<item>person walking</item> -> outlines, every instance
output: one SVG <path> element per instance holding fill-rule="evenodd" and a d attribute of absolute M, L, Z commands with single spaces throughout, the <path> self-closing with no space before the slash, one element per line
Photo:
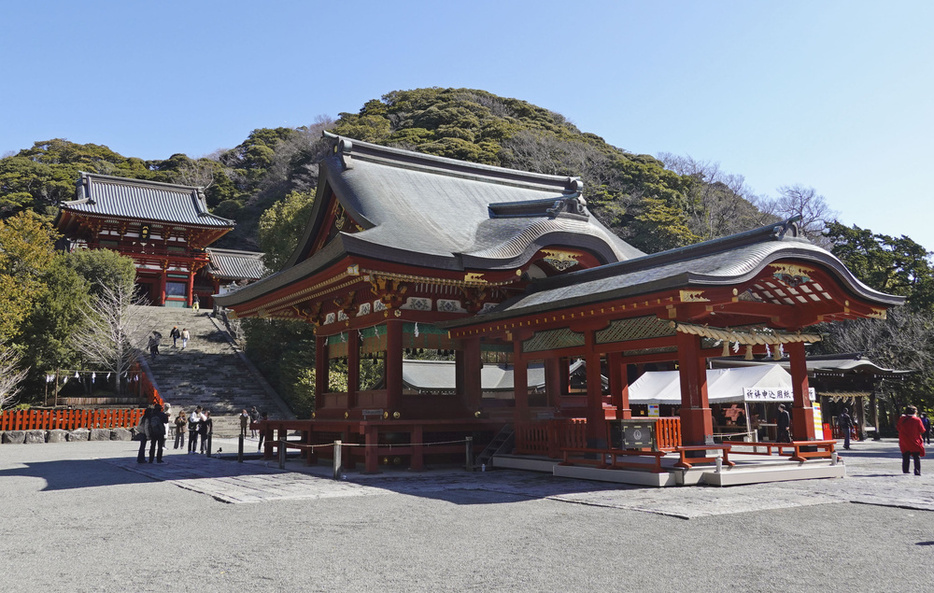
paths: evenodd
<path fill-rule="evenodd" d="M 930 444 L 931 440 L 931 422 L 925 413 L 921 413 L 920 417 L 925 428 L 925 431 L 923 436 L 925 444 Z"/>
<path fill-rule="evenodd" d="M 844 449 L 850 449 L 850 442 L 851 432 L 853 425 L 852 418 L 850 417 L 848 408 L 844 407 L 838 417 L 838 426 L 843 436 L 844 442 Z"/>
<path fill-rule="evenodd" d="M 192 308 L 195 312 L 200 310 L 200 299 L 198 295 L 194 294 L 192 302 Z"/>
<path fill-rule="evenodd" d="M 783 404 L 779 404 L 779 410 L 776 425 L 777 423 L 777 442 L 791 443 L 791 440 L 789 431 L 790 425 L 790 415 Z"/>
<path fill-rule="evenodd" d="M 197 406 L 192 412 L 188 419 L 189 441 L 188 450 L 188 454 L 197 453 L 197 443 L 199 431 L 199 426 L 202 419 L 201 406 Z"/>
<path fill-rule="evenodd" d="M 187 344 L 190 338 L 190 334 L 188 329 L 184 327 L 181 333 L 182 343 L 182 350 L 184 350 L 187 346 Z"/>
<path fill-rule="evenodd" d="M 163 410 L 162 404 L 155 403 L 153 407 L 148 423 L 149 429 L 150 446 L 149 455 L 149 463 L 153 463 L 154 460 L 159 463 L 163 463 L 163 452 L 165 444 L 165 426 L 170 420 Z"/>
<path fill-rule="evenodd" d="M 181 333 L 177 326 L 173 326 L 172 330 L 170 332 L 170 336 L 173 340 L 173 348 L 177 348 L 177 340 L 181 337 Z"/>
<path fill-rule="evenodd" d="M 209 444 L 212 437 L 213 429 L 213 421 L 211 417 L 210 410 L 205 410 L 202 416 L 202 420 L 199 426 L 199 433 L 201 441 L 200 450 L 200 454 L 209 454 L 210 450 Z"/>
<path fill-rule="evenodd" d="M 187 416 L 183 410 L 179 410 L 178 416 L 175 419 L 176 435 L 175 433 L 174 449 L 185 448 L 185 431 L 186 433 L 188 423 Z"/>
<path fill-rule="evenodd" d="M 153 332 L 150 336 L 148 342 L 148 347 L 152 362 L 160 354 L 158 349 L 161 336 L 158 332 Z"/>
<path fill-rule="evenodd" d="M 245 438 L 246 436 L 248 426 L 250 422 L 250 416 L 245 408 L 243 409 L 240 417 L 240 436 Z"/>
<path fill-rule="evenodd" d="M 925 452 L 922 437 L 924 426 L 921 420 L 917 415 L 917 407 L 908 405 L 904 414 L 897 421 L 897 428 L 899 436 L 899 447 L 902 454 L 902 469 L 905 474 L 909 473 L 910 461 L 914 459 L 914 475 L 921 476 L 920 458 Z"/>

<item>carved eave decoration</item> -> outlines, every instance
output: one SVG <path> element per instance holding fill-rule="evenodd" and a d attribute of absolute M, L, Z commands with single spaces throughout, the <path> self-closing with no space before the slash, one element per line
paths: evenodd
<path fill-rule="evenodd" d="M 559 250 L 546 249 L 542 251 L 543 256 L 542 260 L 558 272 L 563 272 L 575 266 L 579 265 L 580 254 Z"/>
<path fill-rule="evenodd" d="M 397 308 L 403 304 L 406 293 L 409 287 L 401 279 L 393 278 L 374 273 L 368 275 L 372 293 L 380 299 L 387 309 L 392 309 Z"/>

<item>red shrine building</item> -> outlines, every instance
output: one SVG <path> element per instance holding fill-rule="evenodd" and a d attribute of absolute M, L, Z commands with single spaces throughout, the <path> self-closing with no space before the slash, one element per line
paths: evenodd
<path fill-rule="evenodd" d="M 706 384 L 707 359 L 723 355 L 727 347 L 740 347 L 749 358 L 785 353 L 793 380 L 792 424 L 796 440 L 816 441 L 805 361 L 805 343 L 821 339 L 814 324 L 865 317 L 881 318 L 903 299 L 865 287 L 834 255 L 799 236 L 794 220 L 703 243 L 648 255 L 615 236 L 588 211 L 582 179 L 524 172 L 430 156 L 329 135 L 333 149 L 321 164 L 316 199 L 310 223 L 284 270 L 215 300 L 238 316 L 290 319 L 313 324 L 316 331 L 316 410 L 313 419 L 278 423 L 279 430 L 300 430 L 307 445 L 341 440 L 360 447 L 350 450 L 350 462 L 363 461 L 368 472 L 394 460 L 421 469 L 426 455 L 444 451 L 421 445 L 473 434 L 481 447 L 503 428 L 514 433 L 515 452 L 551 456 L 568 445 L 570 431 L 578 431 L 580 446 L 609 451 L 614 423 L 632 418 L 627 387 L 647 365 L 665 364 L 680 371 L 682 397 L 677 416 L 669 420 L 677 446 L 701 448 L 714 442 Z M 454 390 L 412 390 L 403 377 L 407 354 L 422 351 L 454 363 Z M 512 369 L 511 394 L 492 397 L 483 384 L 484 369 L 497 363 Z M 572 367 L 585 375 L 572 389 Z M 346 368 L 346 380 L 333 381 L 336 370 Z M 541 380 L 530 386 L 531 369 Z"/>
<path fill-rule="evenodd" d="M 217 292 L 222 282 L 229 280 L 227 269 L 237 267 L 231 265 L 225 252 L 222 267 L 210 266 L 207 247 L 234 228 L 235 222 L 209 213 L 201 188 L 86 173 L 82 173 L 77 185 L 77 199 L 62 204 L 55 222 L 58 229 L 69 241 L 69 249 L 111 249 L 132 258 L 136 264 L 137 276 L 136 280 L 141 296 L 154 305 L 177 307 L 191 306 L 194 295 L 198 294 L 203 306 L 211 306 L 210 296 Z M 258 254 L 244 256 L 252 262 Z M 245 252 L 233 252 L 242 258 Z"/>

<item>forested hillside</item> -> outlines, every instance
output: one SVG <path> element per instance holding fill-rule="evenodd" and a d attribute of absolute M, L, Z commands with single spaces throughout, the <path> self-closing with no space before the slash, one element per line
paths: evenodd
<path fill-rule="evenodd" d="M 740 178 L 723 176 L 714 168 L 671 156 L 669 166 L 653 156 L 633 154 L 610 145 L 593 133 L 583 133 L 561 115 L 519 100 L 502 98 L 480 90 L 433 88 L 389 93 L 380 100 L 370 100 L 358 113 L 342 113 L 336 121 L 320 121 L 309 127 L 254 130 L 239 146 L 196 159 L 179 153 L 164 160 L 145 160 L 116 154 L 105 146 L 76 144 L 60 139 L 44 141 L 0 160 L 0 215 L 6 216 L 26 208 L 48 216 L 54 214 L 56 203 L 73 198 L 78 171 L 205 186 L 209 207 L 218 215 L 238 220 L 238 231 L 223 240 L 221 246 L 258 248 L 257 225 L 258 217 L 276 201 L 294 191 L 310 192 L 317 184 L 317 165 L 323 146 L 321 131 L 325 129 L 357 139 L 453 158 L 545 173 L 583 177 L 590 208 L 607 226 L 644 251 L 654 252 L 751 228 L 773 218 L 752 204 Z"/>
<path fill-rule="evenodd" d="M 238 226 L 215 246 L 266 251 L 270 269 L 279 269 L 291 251 L 310 211 L 325 143 L 320 132 L 327 130 L 360 140 L 442 156 L 543 173 L 582 177 L 589 208 L 603 223 L 639 249 L 650 253 L 740 232 L 782 218 L 799 215 L 806 236 L 835 251 L 869 286 L 908 297 L 909 306 L 890 321 L 835 325 L 825 350 L 863 350 L 883 366 L 929 370 L 934 362 L 931 315 L 934 310 L 934 279 L 927 250 L 905 237 L 895 238 L 836 223 L 823 198 L 813 188 L 794 186 L 780 188 L 776 197 L 758 196 L 749 190 L 741 175 L 726 174 L 713 164 L 671 154 L 641 155 L 610 145 L 596 134 L 581 131 L 561 115 L 518 99 L 499 97 L 483 90 L 430 88 L 392 92 L 364 104 L 361 109 L 298 128 L 255 129 L 239 146 L 194 158 L 179 153 L 162 160 L 147 160 L 118 154 L 100 144 L 76 144 L 63 139 L 44 140 L 0 159 L 0 222 L 18 220 L 5 228 L 14 241 L 21 230 L 51 221 L 60 202 L 73 199 L 79 171 L 202 186 L 213 213 L 236 220 Z M 312 342 L 306 328 L 288 328 L 272 323 L 257 323 L 250 331 L 274 383 L 285 395 L 307 409 L 310 400 L 309 349 Z M 21 309 L 15 319 L 7 314 L 0 332 L 0 367 L 5 343 L 24 356 L 34 375 L 57 361 L 53 352 L 31 361 L 26 344 L 35 344 L 35 337 L 28 336 L 30 311 Z M 17 292 L 19 268 L 0 269 L 0 312 L 11 306 L 54 309 L 55 294 L 38 291 L 27 301 Z M 892 389 L 901 398 L 929 401 L 934 374 L 927 371 Z M 50 262 L 40 276 L 67 281 Z"/>

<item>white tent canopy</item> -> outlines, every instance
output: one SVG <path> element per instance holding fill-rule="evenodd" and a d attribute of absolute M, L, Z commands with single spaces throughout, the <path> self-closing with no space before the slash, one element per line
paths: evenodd
<path fill-rule="evenodd" d="M 791 401 L 792 379 L 789 373 L 779 365 L 763 365 L 756 367 L 713 369 L 707 370 L 707 382 L 708 400 L 710 404 L 733 403 L 741 403 L 747 401 Z M 681 404 L 680 375 L 679 371 L 648 371 L 629 386 L 629 404 Z"/>

